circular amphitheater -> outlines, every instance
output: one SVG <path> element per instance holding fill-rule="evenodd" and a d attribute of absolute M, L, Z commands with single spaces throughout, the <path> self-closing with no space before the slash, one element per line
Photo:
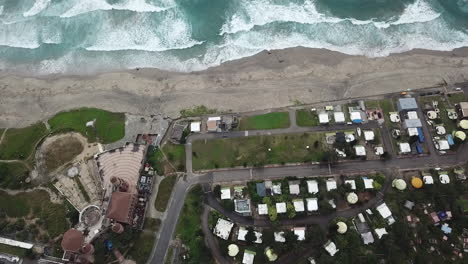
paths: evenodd
<path fill-rule="evenodd" d="M 100 154 L 97 159 L 99 171 L 105 186 L 112 183 L 111 182 L 112 177 L 120 178 L 129 184 L 129 192 L 136 192 L 136 188 L 145 152 L 145 147 L 133 144 L 127 144 L 126 146 Z"/>
<path fill-rule="evenodd" d="M 94 205 L 90 205 L 86 207 L 80 212 L 79 221 L 89 227 L 96 225 L 99 221 L 101 217 L 101 211 L 99 207 Z"/>

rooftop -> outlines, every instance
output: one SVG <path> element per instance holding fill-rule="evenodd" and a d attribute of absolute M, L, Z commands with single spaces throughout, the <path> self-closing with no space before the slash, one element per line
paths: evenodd
<path fill-rule="evenodd" d="M 318 193 L 319 189 L 318 188 L 318 184 L 316 180 L 308 180 L 307 183 L 308 188 L 308 192 L 313 194 Z"/>
<path fill-rule="evenodd" d="M 127 192 L 117 192 L 112 193 L 110 202 L 107 213 L 107 217 L 118 222 L 130 224 L 132 221 L 132 216 L 134 207 L 135 199 L 135 195 L 131 193 Z"/>
<path fill-rule="evenodd" d="M 284 202 L 280 202 L 282 203 L 276 203 L 275 207 L 276 206 L 277 213 L 286 213 L 287 209 L 286 211 L 286 203 Z"/>
<path fill-rule="evenodd" d="M 214 234 L 223 239 L 226 240 L 228 239 L 231 231 L 234 225 L 235 224 L 231 222 L 223 219 L 219 217 L 216 225 L 213 231 Z"/>
<path fill-rule="evenodd" d="M 293 204 L 296 212 L 304 212 L 305 208 L 304 210 L 304 201 L 301 199 L 295 199 L 294 201 L 293 199 Z"/>
<path fill-rule="evenodd" d="M 418 108 L 417 102 L 416 102 L 415 98 L 399 98 L 399 99 L 397 103 L 398 109 L 399 111 L 408 110 L 414 110 Z"/>
<path fill-rule="evenodd" d="M 65 232 L 62 239 L 61 246 L 64 251 L 77 252 L 79 252 L 84 242 L 84 237 L 82 232 L 76 229 L 72 228 Z"/>
<path fill-rule="evenodd" d="M 327 191 L 331 191 L 332 190 L 337 189 L 337 184 L 335 180 L 333 179 L 329 179 L 326 181 L 326 185 Z"/>

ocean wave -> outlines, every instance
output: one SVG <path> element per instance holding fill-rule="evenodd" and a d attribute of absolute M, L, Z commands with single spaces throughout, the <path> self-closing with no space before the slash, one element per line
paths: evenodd
<path fill-rule="evenodd" d="M 167 10 L 173 7 L 173 5 L 168 5 L 163 7 L 159 7 L 148 3 L 144 0 L 128 0 L 127 2 L 120 4 L 110 4 L 103 0 L 80 0 L 71 8 L 64 13 L 59 16 L 63 18 L 68 18 L 95 11 L 100 10 L 127 10 L 137 12 L 159 12 Z"/>
<path fill-rule="evenodd" d="M 240 5 L 242 7 L 240 11 L 232 15 L 228 22 L 223 25 L 221 30 L 220 35 L 229 34 L 234 34 L 239 32 L 252 30 L 256 26 L 263 26 L 275 22 L 292 22 L 304 24 L 334 23 L 349 22 L 355 25 L 363 25 L 372 24 L 378 28 L 387 28 L 393 25 L 428 22 L 438 18 L 440 14 L 433 10 L 429 4 L 422 0 L 417 0 L 413 3 L 407 6 L 403 12 L 399 17 L 389 21 L 361 20 L 349 18 L 341 18 L 328 16 L 317 11 L 314 0 L 307 0 L 303 5 L 291 4 L 287 6 L 273 4 L 265 0 L 257 1 L 253 1 L 243 0 Z"/>
<path fill-rule="evenodd" d="M 31 8 L 27 11 L 23 13 L 23 16 L 26 17 L 33 16 L 38 14 L 48 7 L 49 3 L 50 5 L 51 0 L 36 0 Z"/>
<path fill-rule="evenodd" d="M 182 14 L 176 10 L 167 15 L 159 22 L 149 21 L 147 16 L 134 16 L 128 19 L 123 23 L 117 25 L 106 22 L 102 28 L 97 32 L 95 32 L 96 38 L 91 45 L 85 48 L 89 51 L 108 51 L 131 50 L 149 51 L 158 52 L 170 50 L 176 50 L 189 48 L 202 43 L 201 41 L 196 41 L 191 38 L 191 28 L 187 21 L 185 21 Z M 154 28 L 151 24 L 157 24 Z"/>

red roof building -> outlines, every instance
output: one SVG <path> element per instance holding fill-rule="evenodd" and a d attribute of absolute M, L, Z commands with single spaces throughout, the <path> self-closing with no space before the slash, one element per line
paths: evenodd
<path fill-rule="evenodd" d="M 74 229 L 69 229 L 63 236 L 61 244 L 62 250 L 77 253 L 79 252 L 82 246 L 84 241 L 84 237 L 82 232 L 78 230 Z"/>
<path fill-rule="evenodd" d="M 136 198 L 134 194 L 126 192 L 117 192 L 112 193 L 110 202 L 107 213 L 107 217 L 118 222 L 129 224 L 132 222 L 134 206 L 135 208 Z"/>

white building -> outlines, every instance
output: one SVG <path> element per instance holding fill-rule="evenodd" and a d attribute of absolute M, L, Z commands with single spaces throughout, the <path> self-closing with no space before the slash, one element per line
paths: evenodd
<path fill-rule="evenodd" d="M 437 140 L 435 145 L 438 150 L 449 150 L 450 148 L 450 146 L 447 140 L 443 139 L 444 140 Z"/>
<path fill-rule="evenodd" d="M 384 235 L 388 234 L 387 230 L 384 228 L 377 228 L 374 230 L 380 240 Z"/>
<path fill-rule="evenodd" d="M 319 116 L 319 123 L 322 124 L 328 124 L 329 122 L 329 118 L 328 113 L 324 112 L 320 113 L 319 112 L 318 118 Z"/>
<path fill-rule="evenodd" d="M 284 202 L 280 202 L 282 203 L 277 203 L 275 204 L 277 212 L 278 213 L 286 213 L 287 209 L 286 211 L 286 203 Z"/>
<path fill-rule="evenodd" d="M 417 112 L 415 111 L 409 111 L 408 113 L 407 111 L 408 119 L 419 119 L 418 116 Z"/>
<path fill-rule="evenodd" d="M 355 180 L 345 180 L 345 184 L 349 184 L 350 185 L 352 190 L 356 190 L 356 185 Z"/>
<path fill-rule="evenodd" d="M 364 146 L 360 145 L 355 145 L 354 147 L 356 155 L 359 156 L 366 156 L 366 150 Z"/>
<path fill-rule="evenodd" d="M 248 230 L 246 228 L 242 227 L 239 228 L 238 236 L 238 240 L 242 241 L 246 241 L 246 238 L 245 238 L 248 233 Z M 254 242 L 254 243 L 261 244 L 262 242 L 262 234 L 260 232 L 254 231 L 254 232 L 256 239 Z"/>
<path fill-rule="evenodd" d="M 362 233 L 361 235 L 362 240 L 363 238 L 363 243 L 366 245 L 374 243 L 374 238 L 371 232 L 369 231 L 370 232 Z"/>
<path fill-rule="evenodd" d="M 304 201 L 301 199 L 294 199 L 293 202 L 294 207 L 296 212 L 304 212 L 305 210 L 304 205 Z"/>
<path fill-rule="evenodd" d="M 335 243 L 329 240 L 324 246 L 325 250 L 332 256 L 334 256 L 339 250 L 338 248 L 337 250 Z"/>
<path fill-rule="evenodd" d="M 366 141 L 373 141 L 375 139 L 375 135 L 374 131 L 370 130 L 365 130 L 364 133 L 364 137 Z"/>
<path fill-rule="evenodd" d="M 450 177 L 446 174 L 441 174 L 440 176 L 439 174 L 439 179 L 442 184 L 446 184 L 450 183 Z"/>
<path fill-rule="evenodd" d="M 315 180 L 308 180 L 307 183 L 308 188 L 308 192 L 312 194 L 315 194 L 319 192 L 318 185 L 317 181 Z"/>
<path fill-rule="evenodd" d="M 222 187 L 221 190 L 221 199 L 223 200 L 227 199 L 231 199 L 231 191 L 230 187 Z"/>
<path fill-rule="evenodd" d="M 404 154 L 409 153 L 411 152 L 411 148 L 410 144 L 405 142 L 406 143 L 399 143 L 398 146 L 399 144 L 400 153 Z"/>
<path fill-rule="evenodd" d="M 283 243 L 287 241 L 286 240 L 284 236 L 285 231 L 284 233 L 284 231 L 279 231 L 281 232 L 274 232 L 274 236 L 275 242 L 279 242 Z"/>
<path fill-rule="evenodd" d="M 299 181 L 289 181 L 289 188 L 290 194 L 294 195 L 298 195 L 300 192 Z"/>
<path fill-rule="evenodd" d="M 423 180 L 424 184 L 431 185 L 429 184 L 434 184 L 434 180 L 433 177 L 428 175 L 429 176 L 423 176 Z"/>
<path fill-rule="evenodd" d="M 268 208 L 267 204 L 258 204 L 258 211 L 259 215 L 267 215 L 268 213 Z"/>
<path fill-rule="evenodd" d="M 329 179 L 326 181 L 326 185 L 327 191 L 331 191 L 332 190 L 337 189 L 337 184 L 335 180 L 333 179 Z"/>
<path fill-rule="evenodd" d="M 318 211 L 318 199 L 316 198 L 306 198 L 307 205 L 307 209 L 309 212 Z"/>
<path fill-rule="evenodd" d="M 373 179 L 369 179 L 369 178 L 364 177 L 362 178 L 364 183 L 365 189 L 372 189 L 374 188 L 373 185 L 374 180 Z"/>
<path fill-rule="evenodd" d="M 227 240 L 234 225 L 232 222 L 219 218 L 215 227 L 213 231 L 214 234 L 219 237 L 225 240 Z"/>
<path fill-rule="evenodd" d="M 254 262 L 255 255 L 256 253 L 254 251 L 246 250 L 245 249 L 243 257 L 242 264 L 253 264 Z"/>
<path fill-rule="evenodd" d="M 383 218 L 386 220 L 389 225 L 393 224 L 395 221 L 389 208 L 386 204 L 387 203 L 383 203 L 376 207 L 376 209 L 382 217 Z"/>
<path fill-rule="evenodd" d="M 305 239 L 305 233 L 306 227 L 294 227 L 293 230 L 294 234 L 297 236 L 297 240 L 300 241 L 306 240 Z"/>
<path fill-rule="evenodd" d="M 413 136 L 418 136 L 419 134 L 418 129 L 416 128 L 408 128 L 407 130 L 408 134 L 410 137 Z"/>
<path fill-rule="evenodd" d="M 335 123 L 344 123 L 345 121 L 345 114 L 342 112 L 334 112 L 334 117 Z"/>
<path fill-rule="evenodd" d="M 191 122 L 190 127 L 190 131 L 193 132 L 200 132 L 201 130 L 201 122 Z"/>
<path fill-rule="evenodd" d="M 378 146 L 374 148 L 374 151 L 376 155 L 383 155 L 384 153 L 384 148 L 382 146 Z"/>
<path fill-rule="evenodd" d="M 277 184 L 273 184 L 272 187 L 272 193 L 275 195 L 281 195 L 282 193 L 281 187 L 281 183 L 275 183 Z"/>

